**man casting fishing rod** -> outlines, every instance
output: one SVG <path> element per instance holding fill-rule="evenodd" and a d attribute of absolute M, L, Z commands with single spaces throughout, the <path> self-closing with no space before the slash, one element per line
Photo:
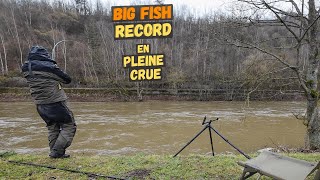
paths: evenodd
<path fill-rule="evenodd" d="M 46 124 L 48 129 L 48 136 L 50 151 L 49 157 L 54 158 L 67 158 L 71 155 L 65 154 L 66 148 L 68 148 L 71 144 L 76 132 L 76 126 L 73 114 L 66 105 L 67 96 L 61 86 L 61 83 L 68 84 L 71 82 L 71 78 L 67 74 L 60 70 L 55 61 L 50 56 L 47 50 L 40 46 L 33 46 L 30 51 L 28 56 L 28 60 L 23 64 L 22 69 L 23 74 L 30 88 L 31 95 L 36 105 L 39 114 Z"/>

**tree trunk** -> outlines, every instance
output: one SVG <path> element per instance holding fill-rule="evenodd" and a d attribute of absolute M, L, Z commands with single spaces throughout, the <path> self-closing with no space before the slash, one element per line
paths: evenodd
<path fill-rule="evenodd" d="M 12 18 L 14 25 L 16 36 L 17 41 L 19 49 L 20 55 L 20 65 L 24 64 L 23 63 L 23 57 L 21 45 L 20 40 L 19 34 L 17 28 L 18 30 L 17 25 L 15 18 L 14 13 L 13 7 L 11 10 L 12 16 Z"/>
<path fill-rule="evenodd" d="M 307 122 L 305 122 L 305 125 L 307 125 L 307 131 L 305 144 L 307 148 L 312 149 L 319 149 L 320 147 L 320 135 L 319 124 L 320 126 L 319 119 L 318 109 L 317 102 L 317 98 L 310 97 L 312 96 L 311 94 L 308 98 L 307 107 Z"/>
<path fill-rule="evenodd" d="M 66 41 L 64 33 L 62 33 L 62 36 L 64 41 L 63 46 L 63 50 L 64 64 L 64 71 L 67 72 L 67 52 L 66 45 Z"/>
<path fill-rule="evenodd" d="M 5 73 L 3 61 L 1 51 L 0 53 L 0 57 L 1 71 L 2 75 L 5 75 Z"/>
<path fill-rule="evenodd" d="M 307 125 L 307 139 L 306 144 L 308 148 L 313 149 L 320 149 L 320 122 L 318 110 L 318 106 L 317 102 L 319 98 L 319 93 L 317 87 L 318 80 L 317 80 L 319 64 L 319 60 L 317 58 L 318 53 L 317 40 L 317 23 L 313 23 L 317 20 L 316 14 L 315 4 L 314 0 L 309 0 L 309 16 L 308 25 L 311 27 L 309 33 L 309 67 L 307 73 L 307 85 L 310 91 L 307 95 L 307 121 L 303 124 Z"/>
<path fill-rule="evenodd" d="M 4 43 L 4 39 L 1 33 L 0 36 L 0 37 L 3 49 L 4 59 L 4 74 L 8 74 L 8 66 L 7 57 L 6 48 Z"/>

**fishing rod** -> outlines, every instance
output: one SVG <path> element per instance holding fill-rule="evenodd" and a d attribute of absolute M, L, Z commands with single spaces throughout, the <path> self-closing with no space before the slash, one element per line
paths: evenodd
<path fill-rule="evenodd" d="M 77 170 L 68 169 L 64 168 L 62 168 L 51 166 L 38 164 L 30 163 L 25 162 L 17 161 L 8 160 L 7 162 L 19 165 L 26 165 L 30 166 L 41 167 L 51 169 L 60 170 L 69 172 L 74 173 L 84 174 L 88 176 L 89 177 L 99 177 L 108 179 L 119 180 L 126 180 L 126 179 L 118 177 L 105 175 L 101 174 L 94 173 L 81 171 Z"/>
<path fill-rule="evenodd" d="M 60 40 L 59 42 L 55 43 L 52 49 L 51 55 L 51 59 L 55 61 L 56 59 L 56 48 L 59 44 L 67 42 L 72 42 L 81 44 L 85 46 L 89 49 L 89 47 L 83 43 L 75 40 L 67 40 L 63 39 L 65 40 Z M 66 71 L 67 67 L 67 61 L 68 60 L 64 59 L 64 71 Z"/>

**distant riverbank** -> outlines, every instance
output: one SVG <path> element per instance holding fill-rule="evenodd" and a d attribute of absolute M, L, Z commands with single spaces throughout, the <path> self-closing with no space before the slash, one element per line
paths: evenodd
<path fill-rule="evenodd" d="M 182 100 L 193 101 L 242 101 L 246 100 L 248 92 L 239 90 L 229 91 L 231 90 L 211 89 L 150 89 L 144 88 L 138 90 L 134 88 L 65 88 L 65 89 L 70 101 L 81 102 L 94 102 L 117 101 L 132 101 L 155 100 L 163 100 L 178 101 Z M 265 90 L 263 91 L 255 91 L 250 96 L 250 100 L 276 101 L 297 100 L 304 100 L 303 92 L 294 90 L 286 91 Z M 0 89 L 0 102 L 32 101 L 31 99 L 28 88 L 14 87 L 4 87 Z"/>

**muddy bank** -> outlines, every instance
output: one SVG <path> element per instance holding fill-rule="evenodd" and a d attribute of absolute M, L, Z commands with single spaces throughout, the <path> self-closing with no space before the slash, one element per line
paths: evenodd
<path fill-rule="evenodd" d="M 210 89 L 180 89 L 176 90 L 172 89 L 142 89 L 138 94 L 136 89 L 128 89 L 106 88 L 64 88 L 68 96 L 70 101 L 79 102 L 97 102 L 120 101 L 120 102 L 127 101 L 155 100 L 174 101 L 242 101 L 246 100 L 247 96 L 247 92 L 242 90 L 235 91 L 229 92 L 228 90 Z M 251 94 L 250 100 L 257 101 L 277 101 L 296 100 L 294 101 L 304 100 L 303 92 L 294 90 L 286 91 L 280 91 L 266 90 L 264 91 L 257 91 Z M 0 102 L 32 101 L 31 99 L 28 88 L 0 88 Z"/>

